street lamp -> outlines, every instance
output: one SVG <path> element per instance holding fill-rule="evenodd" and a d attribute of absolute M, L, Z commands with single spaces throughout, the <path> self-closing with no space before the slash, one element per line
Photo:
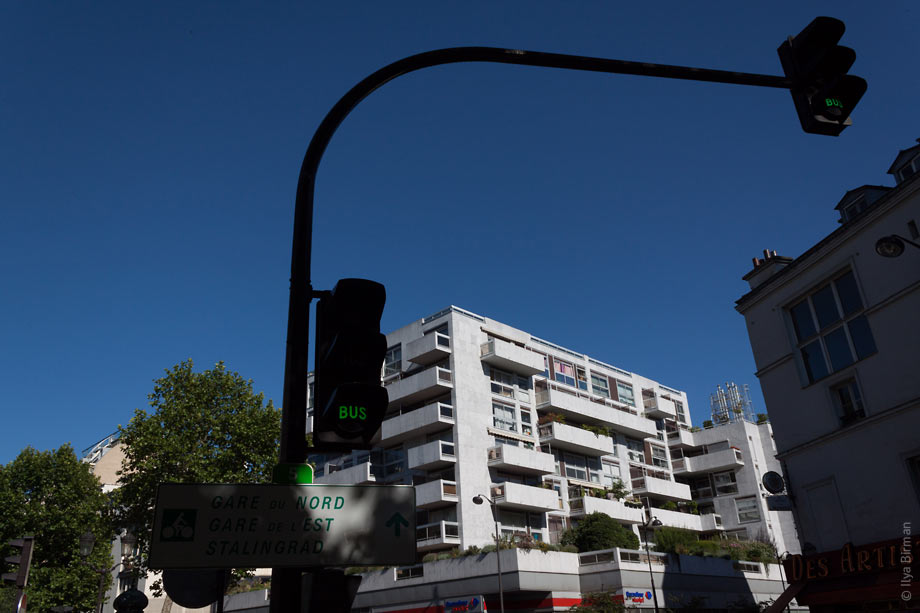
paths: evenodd
<path fill-rule="evenodd" d="M 787 556 L 791 555 L 789 551 L 785 551 L 782 555 L 777 555 L 777 559 L 779 562 L 780 570 L 780 574 L 783 587 L 783 592 L 787 591 L 786 590 L 786 585 L 784 577 L 784 572 L 783 563 Z M 787 603 L 785 608 L 788 613 L 790 611 L 790 607 L 788 603 Z M 774 547 L 774 553 L 776 550 Z"/>
<path fill-rule="evenodd" d="M 475 495 L 472 500 L 476 505 L 481 505 L 484 500 L 488 501 L 492 509 L 493 519 L 495 523 L 495 532 L 497 563 L 498 585 L 500 604 L 500 613 L 504 613 L 502 578 L 501 564 L 500 559 L 500 543 L 499 520 L 495 501 L 483 495 Z"/>
<path fill-rule="evenodd" d="M 885 236 L 877 240 L 875 247 L 876 253 L 883 257 L 892 258 L 898 257 L 904 252 L 905 244 L 906 243 L 920 249 L 920 244 L 895 234 L 891 235 Z"/>
<path fill-rule="evenodd" d="M 650 576 L 651 588 L 656 613 L 659 613 L 659 609 L 658 605 L 657 596 L 652 570 L 651 561 L 648 543 L 648 531 L 649 527 L 657 527 L 662 525 L 662 522 L 655 517 L 651 515 L 651 511 L 649 511 L 649 518 L 643 525 L 645 533 L 645 547 Z"/>
<path fill-rule="evenodd" d="M 135 536 L 129 532 L 121 537 L 122 556 L 120 561 L 109 569 L 104 568 L 95 568 L 87 561 L 81 562 L 92 569 L 95 573 L 99 574 L 99 585 L 96 609 L 97 613 L 102 613 L 105 592 L 104 587 L 105 577 L 110 574 L 122 564 L 125 557 L 130 555 L 137 540 Z M 82 557 L 87 558 L 92 552 L 95 542 L 95 535 L 90 531 L 88 531 L 79 538 L 79 552 Z"/>

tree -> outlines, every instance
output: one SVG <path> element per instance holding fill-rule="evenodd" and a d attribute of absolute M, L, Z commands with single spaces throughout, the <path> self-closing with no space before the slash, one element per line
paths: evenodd
<path fill-rule="evenodd" d="M 55 606 L 69 605 L 78 610 L 95 610 L 100 575 L 92 569 L 109 569 L 113 566 L 109 546 L 96 546 L 86 560 L 79 555 L 79 538 L 88 530 L 93 532 L 97 542 L 108 544 L 115 534 L 108 514 L 109 500 L 87 463 L 80 462 L 70 445 L 64 445 L 56 450 L 40 452 L 30 447 L 25 448 L 14 461 L 0 468 L 0 560 L 14 553 L 8 545 L 8 540 L 27 535 L 35 536 L 27 593 L 29 610 L 46 611 Z M 4 590 L 0 600 L 5 603 L 10 597 L 10 590 Z M 1 562 L 4 572 L 13 572 L 7 565 Z M 106 587 L 111 580 L 106 573 Z"/>
<path fill-rule="evenodd" d="M 574 527 L 567 530 L 563 533 L 561 540 L 563 545 L 575 545 L 581 552 L 617 548 L 638 549 L 639 539 L 632 531 L 624 527 L 611 517 L 599 512 L 590 513 Z"/>
<path fill-rule="evenodd" d="M 153 522 L 157 486 L 162 483 L 258 483 L 270 481 L 272 468 L 277 461 L 280 432 L 280 411 L 274 408 L 270 399 L 263 407 L 263 393 L 253 393 L 251 380 L 244 380 L 237 372 L 228 372 L 223 362 L 218 362 L 213 370 L 194 373 L 192 360 L 187 360 L 166 371 L 166 375 L 155 381 L 153 392 L 147 396 L 153 412 L 138 409 L 126 427 L 119 427 L 120 440 L 124 447 L 125 456 L 119 476 L 120 487 L 116 491 L 122 522 L 137 535 L 140 558 L 135 564 L 139 573 L 146 573 L 146 559 Z"/>

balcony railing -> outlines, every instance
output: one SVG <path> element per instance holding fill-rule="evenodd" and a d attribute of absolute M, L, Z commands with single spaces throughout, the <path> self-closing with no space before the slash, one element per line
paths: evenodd
<path fill-rule="evenodd" d="M 422 525 L 417 527 L 416 532 L 416 539 L 417 543 L 422 543 L 426 541 L 449 539 L 459 539 L 459 524 L 456 522 L 442 521 Z"/>

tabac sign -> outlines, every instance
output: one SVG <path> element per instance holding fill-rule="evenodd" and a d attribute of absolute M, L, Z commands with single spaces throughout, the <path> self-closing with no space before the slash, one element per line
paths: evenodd
<path fill-rule="evenodd" d="M 346 565 L 413 564 L 416 557 L 415 522 L 415 492 L 412 486 L 182 484 L 164 484 L 159 487 L 149 557 L 150 568 L 224 568 Z"/>

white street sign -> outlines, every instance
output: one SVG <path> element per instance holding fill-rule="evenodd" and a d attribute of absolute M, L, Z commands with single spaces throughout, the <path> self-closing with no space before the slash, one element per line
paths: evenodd
<path fill-rule="evenodd" d="M 259 485 L 237 484 L 163 484 L 159 486 L 148 563 L 151 568 L 208 568 L 297 567 L 339 565 L 412 565 L 416 560 L 415 488 L 407 485 Z"/>

